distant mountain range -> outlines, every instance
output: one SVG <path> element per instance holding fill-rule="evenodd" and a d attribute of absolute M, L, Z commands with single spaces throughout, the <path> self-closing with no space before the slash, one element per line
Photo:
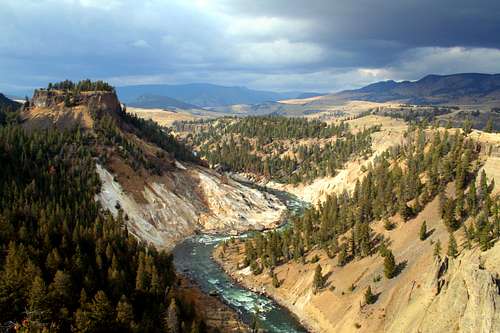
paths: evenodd
<path fill-rule="evenodd" d="M 200 83 L 192 83 L 194 84 L 172 85 L 163 84 L 157 85 L 141 85 L 117 87 L 116 90 L 121 101 L 129 105 L 149 108 L 153 107 L 158 108 L 162 108 L 175 107 L 183 109 L 188 109 L 194 106 L 203 107 L 212 107 L 233 105 L 240 104 L 256 104 L 271 101 L 276 101 L 284 99 L 311 97 L 321 95 L 316 93 L 300 92 L 285 92 L 281 93 L 275 92 L 249 89 L 245 87 L 231 87 Z"/>
<path fill-rule="evenodd" d="M 361 100 L 380 102 L 399 101 L 414 104 L 486 104 L 500 102 L 500 74 L 491 74 L 463 73 L 465 74 L 441 75 L 428 75 L 417 81 L 409 81 L 397 82 L 392 80 L 379 82 L 371 84 L 360 89 L 344 91 L 326 96 L 330 99 Z"/>

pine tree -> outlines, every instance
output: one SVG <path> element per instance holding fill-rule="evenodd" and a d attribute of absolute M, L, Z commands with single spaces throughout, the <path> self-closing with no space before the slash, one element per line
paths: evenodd
<path fill-rule="evenodd" d="M 493 121 L 491 117 L 489 117 L 485 127 L 485 132 L 490 133 L 494 132 L 493 131 Z"/>
<path fill-rule="evenodd" d="M 470 119 L 466 119 L 463 124 L 462 128 L 465 135 L 467 136 L 471 132 L 472 128 L 472 121 L 471 123 Z"/>
<path fill-rule="evenodd" d="M 410 218 L 411 214 L 411 210 L 408 206 L 404 197 L 403 190 L 401 190 L 400 198 L 398 200 L 398 211 L 403 220 L 406 221 Z"/>
<path fill-rule="evenodd" d="M 340 247 L 340 250 L 338 256 L 338 266 L 343 266 L 347 263 L 348 257 L 347 251 L 347 247 L 344 242 Z"/>
<path fill-rule="evenodd" d="M 252 272 L 254 275 L 258 275 L 262 273 L 263 269 L 264 268 L 260 265 L 254 260 L 250 263 L 250 268 Z"/>
<path fill-rule="evenodd" d="M 394 256 L 392 252 L 393 251 L 388 250 L 384 258 L 384 275 L 389 279 L 393 278 L 395 276 L 397 267 L 396 264 Z"/>
<path fill-rule="evenodd" d="M 158 272 L 156 268 L 157 267 L 153 265 L 152 268 L 151 276 L 150 291 L 151 293 L 156 295 L 160 294 L 161 290 L 160 280 Z"/>
<path fill-rule="evenodd" d="M 280 283 L 277 277 L 277 274 L 273 272 L 272 275 L 272 284 L 274 288 L 278 288 L 280 287 Z"/>
<path fill-rule="evenodd" d="M 48 305 L 47 294 L 47 289 L 44 280 L 40 276 L 36 276 L 29 291 L 28 300 L 28 308 L 30 315 L 30 320 L 40 322 L 45 322 L 50 316 L 50 309 Z"/>
<path fill-rule="evenodd" d="M 487 178 L 485 170 L 483 169 L 480 176 L 480 180 L 479 185 L 480 183 L 479 192 L 479 198 L 480 200 L 484 200 L 488 194 L 489 193 L 487 181 Z"/>
<path fill-rule="evenodd" d="M 450 232 L 449 237 L 448 249 L 447 253 L 449 257 L 454 258 L 456 257 L 458 253 L 456 240 L 453 234 L 453 233 Z"/>
<path fill-rule="evenodd" d="M 471 233 L 467 227 L 466 224 L 463 224 L 464 233 L 466 242 L 465 245 L 466 249 L 470 250 L 472 248 L 472 244 L 471 242 L 472 238 Z"/>
<path fill-rule="evenodd" d="M 62 271 L 57 271 L 52 282 L 49 287 L 49 295 L 51 302 L 51 306 L 55 307 L 59 307 L 63 304 L 67 304 L 71 301 L 72 293 L 72 288 L 71 277 L 66 273 Z"/>
<path fill-rule="evenodd" d="M 419 235 L 420 240 L 423 241 L 427 238 L 427 230 L 426 221 L 424 220 L 420 228 Z"/>
<path fill-rule="evenodd" d="M 172 299 L 166 313 L 164 321 L 167 333 L 179 333 L 181 332 L 179 315 L 179 311 L 178 307 L 174 298 L 172 298 Z"/>
<path fill-rule="evenodd" d="M 145 256 L 143 252 L 141 252 L 139 256 L 139 261 L 137 270 L 136 275 L 136 290 L 141 291 L 146 291 L 148 288 L 148 278 L 144 262 L 145 261 L 144 256 Z"/>
<path fill-rule="evenodd" d="M 489 227 L 487 225 L 477 230 L 477 235 L 481 251 L 487 251 L 491 246 L 491 235 L 489 231 Z"/>
<path fill-rule="evenodd" d="M 324 279 L 322 273 L 322 268 L 320 264 L 319 263 L 316 267 L 313 280 L 313 292 L 315 293 L 322 289 L 324 285 Z"/>
<path fill-rule="evenodd" d="M 0 322 L 9 320 L 11 318 L 15 318 L 26 306 L 24 297 L 25 291 L 25 287 L 30 286 L 24 282 L 25 267 L 26 253 L 23 246 L 17 246 L 13 241 L 9 243 L 7 254 L 2 271 L 0 271 Z"/>
<path fill-rule="evenodd" d="M 389 231 L 394 229 L 395 225 L 392 221 L 386 218 L 384 220 L 384 226 L 385 230 L 388 230 Z"/>
<path fill-rule="evenodd" d="M 75 312 L 74 321 L 74 327 L 76 332 L 91 332 L 92 330 L 92 322 L 87 311 L 81 308 L 80 308 Z"/>
<path fill-rule="evenodd" d="M 371 304 L 375 303 L 377 299 L 376 295 L 373 294 L 371 288 L 370 284 L 364 294 L 366 304 Z"/>
<path fill-rule="evenodd" d="M 128 328 L 132 325 L 134 318 L 133 308 L 132 306 L 128 301 L 125 295 L 122 295 L 122 296 L 116 307 L 116 320 L 119 324 L 124 326 L 124 327 Z"/>
<path fill-rule="evenodd" d="M 111 327 L 115 317 L 113 308 L 104 291 L 100 290 L 95 294 L 89 310 L 89 317 L 93 325 L 102 329 Z"/>
<path fill-rule="evenodd" d="M 473 216 L 477 214 L 477 198 L 475 181 L 472 181 L 470 185 L 469 190 L 467 193 L 467 202 L 469 214 Z"/>
<path fill-rule="evenodd" d="M 71 100 L 69 94 L 65 94 L 64 99 L 64 103 L 65 107 L 70 107 L 71 105 Z"/>
<path fill-rule="evenodd" d="M 433 257 L 440 258 L 441 254 L 441 243 L 439 239 L 435 242 L 433 254 L 435 256 Z"/>

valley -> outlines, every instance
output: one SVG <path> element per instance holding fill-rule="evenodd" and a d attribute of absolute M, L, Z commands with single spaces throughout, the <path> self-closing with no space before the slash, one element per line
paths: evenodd
<path fill-rule="evenodd" d="M 465 119 L 457 129 L 447 118 L 458 111 L 450 108 L 355 101 L 329 107 L 328 111 L 291 117 L 272 115 L 237 117 L 211 113 L 195 116 L 186 111 L 148 110 L 122 106 L 111 86 L 101 82 L 82 81 L 76 84 L 66 81 L 35 91 L 33 98 L 14 109 L 12 103 L 3 109 L 6 135 L 13 127 L 31 140 L 42 133 L 63 133 L 72 145 L 88 151 L 85 158 L 93 184 L 85 193 L 95 207 L 91 211 L 123 228 L 130 242 L 134 239 L 145 252 L 159 253 L 154 265 L 145 266 L 145 257 L 126 264 L 112 261 L 114 250 L 110 246 L 89 265 L 111 271 L 128 270 L 136 287 L 128 287 L 128 304 L 134 308 L 147 298 L 157 299 L 158 307 L 146 311 L 172 313 L 166 325 L 186 325 L 230 332 L 258 330 L 270 332 L 427 332 L 442 331 L 451 326 L 458 332 L 494 332 L 499 328 L 498 257 L 499 222 L 500 138 L 493 127 L 485 131 L 477 130 Z M 51 317 L 59 325 L 82 325 L 93 317 L 92 306 L 85 303 L 65 305 L 76 312 L 73 318 Z M 44 276 L 52 277 L 51 266 L 72 274 L 70 280 L 78 285 L 78 274 L 68 260 L 51 259 L 41 265 Z M 149 322 L 134 315 L 137 322 L 109 318 L 109 329 L 145 327 Z M 169 295 L 159 296 L 156 281 L 160 269 L 169 276 L 163 280 Z M 108 302 L 119 303 L 119 291 L 102 284 Z M 280 102 L 287 106 L 320 100 L 323 96 Z M 0 234 L 3 238 L 13 237 L 24 247 L 25 238 L 9 231 Z M 54 239 L 63 247 L 66 231 L 54 231 Z M 67 247 L 74 257 L 80 245 L 76 239 Z M 387 258 L 392 258 L 392 270 L 388 274 Z M 69 154 L 75 148 L 63 148 L 61 154 Z"/>
<path fill-rule="evenodd" d="M 311 331 L 318 332 L 434 332 L 440 311 L 449 311 L 450 317 L 443 321 L 439 332 L 453 324 L 459 332 L 475 331 L 494 332 L 498 327 L 498 313 L 494 310 L 498 301 L 498 288 L 494 282 L 499 270 L 497 263 L 498 244 L 485 253 L 476 246 L 467 251 L 467 237 L 461 229 L 455 234 L 463 259 L 436 258 L 433 254 L 437 242 L 444 252 L 449 245 L 449 230 L 441 220 L 439 199 L 435 198 L 410 217 L 402 219 L 398 214 L 371 222 L 370 237 L 389 241 L 397 262 L 404 262 L 404 268 L 400 275 L 386 283 L 383 277 L 381 257 L 374 254 L 339 267 L 330 254 L 326 255 L 320 250 L 324 245 L 314 245 L 306 250 L 302 262 L 294 260 L 283 263 L 277 258 L 278 266 L 269 266 L 269 257 L 260 261 L 261 268 L 252 273 L 253 267 L 249 267 L 245 240 L 227 241 L 215 249 L 214 258 L 233 279 L 250 289 L 265 293 L 298 316 Z M 326 173 L 320 166 L 293 179 L 280 177 L 281 166 L 275 159 L 289 159 L 298 163 L 290 167 L 298 175 L 297 171 L 307 166 L 307 157 L 297 157 L 298 149 L 320 149 L 319 155 L 311 157 L 315 161 L 329 159 L 321 149 L 340 139 L 334 137 L 326 140 L 318 134 L 285 138 L 280 138 L 279 126 L 287 128 L 286 133 L 294 133 L 294 127 L 284 119 L 268 128 L 265 121 L 274 122 L 273 118 L 222 118 L 174 123 L 177 135 L 208 161 L 209 165 L 221 171 L 235 172 L 243 179 L 286 192 L 314 205 L 327 205 L 333 193 L 342 196 L 357 190 L 357 181 L 361 181 L 380 158 L 389 152 L 407 145 L 409 131 L 418 131 L 418 127 L 407 124 L 424 121 L 450 126 L 449 116 L 461 112 L 453 108 L 352 102 L 341 106 L 342 110 L 324 112 L 304 116 L 312 121 L 318 119 L 334 126 L 345 124 L 351 133 L 362 133 L 373 126 L 378 126 L 374 131 L 368 132 L 370 149 L 359 155 L 355 153 Z M 488 181 L 498 185 L 498 162 L 500 143 L 498 135 L 474 130 L 467 135 L 481 146 L 480 162 L 474 167 L 477 177 L 484 169 Z M 317 294 L 312 289 L 314 270 L 319 263 L 326 275 L 324 291 Z M 452 300 L 460 294 L 481 295 L 483 289 L 490 290 L 487 303 L 482 303 L 481 296 L 451 305 Z M 424 243 L 417 237 L 423 221 L 432 233 Z M 369 286 L 377 298 L 376 305 L 366 304 L 364 297 Z M 438 128 L 434 125 L 428 127 L 426 136 L 432 137 Z M 442 127 L 437 130 L 455 135 L 455 130 Z M 455 196 L 452 183 L 446 190 L 449 195 Z M 483 312 L 483 321 L 471 313 Z M 442 284 L 454 283 L 441 293 Z M 498 194 L 498 187 L 492 187 L 491 196 Z M 457 284 L 461 280 L 467 281 L 465 286 Z M 347 232 L 343 239 L 350 241 Z M 483 262 L 489 269 L 480 268 Z M 297 105 L 301 101 L 286 102 Z M 233 153 L 236 157 L 235 162 L 231 162 Z M 301 123 L 302 130 L 309 125 Z"/>
<path fill-rule="evenodd" d="M 200 0 L 45 0 L 2 0 L 0 7 L 0 329 L 0 333 L 500 333 L 500 29 L 500 1 L 432 0 L 405 1 L 277 0 L 255 1 Z"/>

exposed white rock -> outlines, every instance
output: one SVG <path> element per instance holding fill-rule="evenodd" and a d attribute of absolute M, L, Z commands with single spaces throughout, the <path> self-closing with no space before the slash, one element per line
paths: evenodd
<path fill-rule="evenodd" d="M 278 223 L 286 208 L 279 199 L 270 194 L 261 192 L 229 179 L 222 180 L 219 175 L 210 170 L 195 166 L 184 166 L 177 161 L 176 165 L 179 171 L 174 171 L 174 188 L 158 182 L 151 182 L 144 185 L 143 195 L 145 202 L 139 202 L 118 183 L 110 172 L 98 164 L 97 171 L 102 182 L 102 189 L 96 198 L 116 216 L 120 207 L 128 218 L 128 226 L 130 231 L 139 238 L 161 248 L 171 249 L 176 243 L 198 231 L 210 233 L 216 233 L 221 232 L 234 234 L 253 229 L 258 230 L 271 227 Z M 194 190 L 183 188 L 175 188 L 176 184 L 192 183 Z"/>

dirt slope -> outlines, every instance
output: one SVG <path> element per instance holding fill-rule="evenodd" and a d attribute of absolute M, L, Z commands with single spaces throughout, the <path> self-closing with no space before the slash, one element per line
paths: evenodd
<path fill-rule="evenodd" d="M 246 286 L 268 294 L 293 312 L 314 332 L 430 332 L 500 332 L 500 243 L 483 253 L 477 247 L 464 251 L 464 235 L 462 230 L 455 232 L 461 254 L 455 259 L 445 259 L 449 236 L 439 213 L 439 201 L 436 197 L 417 217 L 405 223 L 396 216 L 391 219 L 397 226 L 394 230 L 386 231 L 381 220 L 372 225 L 374 232 L 390 239 L 393 253 L 403 269 L 394 279 L 385 279 L 383 271 L 383 259 L 377 254 L 352 262 L 343 267 L 338 267 L 336 259 L 331 259 L 318 250 L 308 254 L 305 265 L 291 261 L 274 269 L 281 284 L 280 288 L 274 288 L 267 271 L 255 277 L 248 268 L 239 269 L 238 265 L 243 261 L 244 247 L 241 242 L 236 248 L 217 249 L 215 255 L 220 264 L 236 279 Z M 353 161 L 335 177 L 320 179 L 307 186 L 285 188 L 312 203 L 320 202 L 325 195 L 334 191 L 352 190 L 356 180 L 364 174 L 361 166 L 370 161 Z M 481 143 L 482 149 L 480 159 L 489 181 L 494 180 L 496 185 L 492 193 L 499 193 L 500 169 L 500 135 L 474 131 L 469 136 Z M 401 124 L 389 124 L 387 119 L 370 116 L 354 120 L 361 126 L 366 122 L 383 121 L 383 130 L 374 137 L 374 150 L 376 154 L 401 141 L 405 126 Z M 320 258 L 319 263 L 327 276 L 326 289 L 315 295 L 312 289 L 314 270 L 317 264 L 310 261 L 317 254 Z M 364 294 L 369 285 L 378 298 L 375 304 L 365 305 Z M 424 220 L 431 235 L 424 241 L 419 240 L 419 229 Z M 434 245 L 439 239 L 442 245 L 442 255 L 439 260 L 433 255 Z M 449 197 L 455 193 L 451 183 L 447 190 Z"/>
<path fill-rule="evenodd" d="M 335 259 L 330 259 L 319 252 L 312 252 L 307 259 L 308 263 L 315 254 L 320 255 L 320 263 L 328 277 L 325 289 L 315 295 L 312 290 L 315 262 L 304 265 L 291 262 L 276 268 L 275 272 L 282 284 L 279 288 L 274 288 L 270 277 L 265 273 L 255 277 L 248 269 L 239 270 L 236 265 L 243 260 L 244 247 L 242 243 L 236 248 L 230 248 L 221 256 L 222 247 L 218 249 L 215 256 L 226 270 L 236 279 L 248 287 L 267 293 L 296 314 L 313 332 L 488 332 L 492 333 L 500 331 L 500 297 L 497 284 L 500 271 L 500 243 L 485 253 L 477 249 L 465 251 L 454 260 L 436 259 L 433 255 L 433 243 L 440 239 L 445 252 L 449 235 L 442 221 L 436 218 L 438 211 L 438 200 L 434 199 L 416 218 L 405 223 L 394 219 L 399 225 L 392 231 L 385 231 L 380 221 L 373 226 L 375 231 L 383 234 L 392 240 L 391 247 L 398 263 L 404 263 L 404 268 L 398 276 L 389 280 L 383 275 L 383 260 L 378 254 L 338 267 Z M 365 305 L 364 293 L 369 284 L 378 297 L 377 303 L 370 305 Z M 418 231 L 424 219 L 433 234 L 424 241 L 419 240 Z M 458 239 L 461 244 L 461 232 L 457 232 Z"/>
<path fill-rule="evenodd" d="M 308 184 L 291 185 L 291 184 L 284 185 L 273 182 L 268 183 L 267 186 L 289 192 L 299 197 L 303 200 L 314 204 L 325 200 L 328 194 L 335 192 L 340 193 L 345 190 L 349 191 L 353 189 L 357 179 L 363 176 L 365 168 L 379 155 L 391 147 L 401 143 L 407 126 L 403 121 L 380 116 L 368 116 L 348 121 L 350 126 L 353 131 L 378 124 L 382 126 L 381 131 L 372 134 L 372 145 L 373 153 L 371 157 L 365 160 L 361 159 L 352 160 L 346 164 L 345 168 L 341 170 L 333 177 L 329 177 L 319 178 Z"/>

